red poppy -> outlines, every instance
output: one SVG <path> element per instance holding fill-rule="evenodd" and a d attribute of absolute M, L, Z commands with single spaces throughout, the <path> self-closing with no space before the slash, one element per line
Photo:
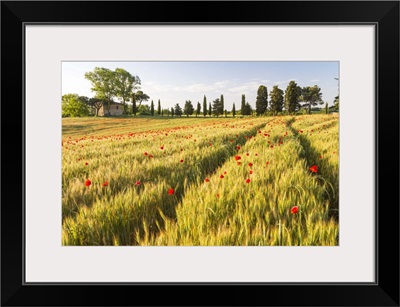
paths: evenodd
<path fill-rule="evenodd" d="M 246 183 L 250 183 L 250 179 L 248 178 L 246 181 Z"/>
<path fill-rule="evenodd" d="M 241 165 L 241 162 L 237 162 L 237 165 Z"/>
<path fill-rule="evenodd" d="M 85 182 L 85 186 L 87 186 L 87 187 L 91 185 L 91 182 L 88 178 Z"/>
<path fill-rule="evenodd" d="M 317 173 L 318 169 L 318 166 L 314 165 L 310 167 L 309 170 L 314 173 Z"/>
<path fill-rule="evenodd" d="M 181 164 L 184 160 L 182 159 L 180 160 Z"/>
<path fill-rule="evenodd" d="M 226 170 L 225 172 L 224 170 L 224 174 L 227 174 Z"/>
<path fill-rule="evenodd" d="M 270 144 L 270 148 L 273 148 L 275 146 L 271 145 Z"/>
<path fill-rule="evenodd" d="M 164 146 L 161 146 L 160 149 L 163 150 L 164 148 Z"/>
<path fill-rule="evenodd" d="M 205 178 L 205 182 L 209 182 L 210 181 L 209 178 Z"/>
<path fill-rule="evenodd" d="M 109 183 L 107 181 L 103 183 L 102 186 L 104 187 L 108 186 Z"/>
<path fill-rule="evenodd" d="M 224 177 L 224 175 L 221 174 L 220 177 L 222 180 Z"/>
<path fill-rule="evenodd" d="M 170 188 L 168 192 L 169 195 L 173 195 L 175 191 L 174 190 L 173 188 Z"/>
<path fill-rule="evenodd" d="M 220 194 L 216 194 L 216 197 L 219 198 L 220 196 Z"/>
<path fill-rule="evenodd" d="M 85 164 L 87 167 L 88 163 L 88 162 L 86 162 Z"/>
<path fill-rule="evenodd" d="M 293 206 L 291 209 L 291 213 L 294 214 L 295 214 L 299 211 L 298 206 Z"/>
<path fill-rule="evenodd" d="M 250 166 L 250 167 L 254 165 L 251 163 L 249 163 L 248 166 Z"/>
<path fill-rule="evenodd" d="M 135 184 L 137 186 L 141 184 L 141 182 L 140 181 L 136 181 Z"/>
<path fill-rule="evenodd" d="M 246 153 L 246 156 L 249 156 L 249 153 Z"/>
<path fill-rule="evenodd" d="M 153 158 L 153 154 L 152 156 L 150 153 L 149 158 Z"/>
<path fill-rule="evenodd" d="M 250 169 L 249 174 L 253 174 L 253 171 L 251 170 Z"/>
<path fill-rule="evenodd" d="M 320 158 L 322 159 L 323 157 L 321 154 Z"/>
<path fill-rule="evenodd" d="M 241 158 L 241 156 L 237 155 L 235 156 L 235 160 L 240 160 Z"/>
<path fill-rule="evenodd" d="M 237 145 L 236 148 L 238 150 L 242 149 L 241 148 L 241 146 Z"/>
<path fill-rule="evenodd" d="M 144 155 L 147 156 L 149 154 L 146 152 L 144 152 Z"/>

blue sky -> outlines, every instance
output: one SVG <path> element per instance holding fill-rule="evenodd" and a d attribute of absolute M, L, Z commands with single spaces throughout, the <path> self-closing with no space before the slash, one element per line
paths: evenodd
<path fill-rule="evenodd" d="M 285 90 L 289 82 L 293 79 L 300 87 L 317 85 L 321 88 L 322 98 L 329 106 L 333 104 L 334 97 L 338 95 L 338 81 L 333 78 L 339 78 L 339 62 L 258 62 L 254 61 L 238 62 L 223 62 L 219 61 L 213 62 L 169 62 L 164 61 L 160 62 L 62 62 L 62 94 L 75 93 L 83 96 L 92 97 L 96 94 L 91 91 L 91 83 L 83 77 L 86 72 L 92 71 L 96 67 L 103 67 L 111 69 L 122 68 L 141 79 L 141 90 L 151 97 L 148 103 L 153 100 L 156 107 L 159 99 L 163 108 L 169 108 L 178 103 L 183 107 L 186 100 L 191 100 L 195 108 L 198 101 L 202 105 L 204 94 L 208 103 L 224 94 L 225 108 L 230 111 L 234 102 L 236 109 L 240 108 L 242 94 L 245 94 L 246 99 L 254 108 L 258 86 L 265 85 L 269 93 L 274 85 L 278 85 L 280 89 Z"/>

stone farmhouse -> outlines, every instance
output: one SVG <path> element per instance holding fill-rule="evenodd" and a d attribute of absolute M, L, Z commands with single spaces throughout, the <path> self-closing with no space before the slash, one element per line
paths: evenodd
<path fill-rule="evenodd" d="M 120 103 L 116 102 L 112 102 L 110 105 L 109 115 L 112 116 L 118 116 L 123 115 L 123 105 Z M 108 116 L 107 105 L 108 104 L 104 104 L 99 110 L 98 116 Z"/>

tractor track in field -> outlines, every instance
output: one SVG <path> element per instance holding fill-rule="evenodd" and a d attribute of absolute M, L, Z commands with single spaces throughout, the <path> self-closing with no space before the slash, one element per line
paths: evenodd
<path fill-rule="evenodd" d="M 318 179 L 320 184 L 325 185 L 325 200 L 329 202 L 329 216 L 333 218 L 337 221 L 339 220 L 339 215 L 338 211 L 339 207 L 339 193 L 338 189 L 334 189 L 325 182 L 324 176 L 324 172 L 327 168 L 331 169 L 335 168 L 328 162 L 329 167 L 322 169 L 320 168 L 318 171 Z M 293 118 L 287 122 L 287 126 L 299 141 L 304 150 L 305 154 L 304 158 L 309 166 L 313 165 L 317 165 L 318 158 L 321 154 L 312 144 L 308 137 L 300 133 L 292 125 L 296 118 Z M 327 124 L 325 128 L 330 128 L 336 123 L 335 122 Z"/>

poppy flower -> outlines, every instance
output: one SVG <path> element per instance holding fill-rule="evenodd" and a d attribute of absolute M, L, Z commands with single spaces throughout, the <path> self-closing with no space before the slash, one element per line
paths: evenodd
<path fill-rule="evenodd" d="M 236 148 L 238 150 L 242 149 L 241 148 L 241 146 L 237 145 Z"/>
<path fill-rule="evenodd" d="M 150 153 L 149 158 L 153 158 L 153 154 L 152 156 Z"/>
<path fill-rule="evenodd" d="M 235 156 L 235 160 L 240 160 L 241 158 L 241 156 L 237 155 Z"/>
<path fill-rule="evenodd" d="M 209 178 L 205 178 L 205 182 L 209 182 L 210 181 Z"/>
<path fill-rule="evenodd" d="M 246 183 L 250 183 L 250 179 L 248 178 L 246 181 Z"/>
<path fill-rule="evenodd" d="M 246 153 L 246 156 L 249 156 L 249 153 Z"/>
<path fill-rule="evenodd" d="M 164 148 L 164 146 L 161 146 L 160 149 L 163 150 Z"/>
<path fill-rule="evenodd" d="M 224 175 L 221 174 L 220 177 L 222 180 L 224 177 Z"/>
<path fill-rule="evenodd" d="M 86 162 L 85 164 L 87 167 L 88 163 L 88 162 Z"/>
<path fill-rule="evenodd" d="M 144 152 L 144 155 L 147 156 L 149 154 L 146 152 Z"/>
<path fill-rule="evenodd" d="M 298 210 L 298 206 L 293 206 L 291 209 L 291 213 L 294 214 L 298 213 L 299 209 Z"/>
<path fill-rule="evenodd" d="M 250 169 L 249 174 L 253 174 L 253 171 L 251 170 Z"/>
<path fill-rule="evenodd" d="M 102 186 L 103 187 L 109 186 L 108 185 L 109 183 L 107 181 L 103 183 Z"/>
<path fill-rule="evenodd" d="M 220 194 L 216 194 L 216 197 L 219 198 L 220 196 Z"/>
<path fill-rule="evenodd" d="M 318 166 L 314 165 L 310 167 L 309 170 L 314 173 L 317 173 L 318 169 Z"/>
<path fill-rule="evenodd" d="M 88 178 L 85 182 L 85 186 L 87 186 L 87 187 L 91 185 L 91 182 Z"/>
<path fill-rule="evenodd" d="M 185 160 L 181 159 L 180 162 L 181 163 Z"/>
<path fill-rule="evenodd" d="M 224 174 L 227 174 L 226 170 L 225 172 L 224 170 Z"/>
<path fill-rule="evenodd" d="M 141 182 L 140 181 L 136 181 L 135 184 L 137 186 L 141 184 Z"/>
<path fill-rule="evenodd" d="M 237 162 L 237 165 L 241 165 L 241 162 Z"/>
<path fill-rule="evenodd" d="M 171 195 L 173 195 L 175 191 L 173 190 L 175 189 L 171 188 L 168 190 L 168 194 Z"/>
<path fill-rule="evenodd" d="M 248 166 L 250 166 L 250 167 L 254 165 L 251 163 L 249 163 Z"/>

